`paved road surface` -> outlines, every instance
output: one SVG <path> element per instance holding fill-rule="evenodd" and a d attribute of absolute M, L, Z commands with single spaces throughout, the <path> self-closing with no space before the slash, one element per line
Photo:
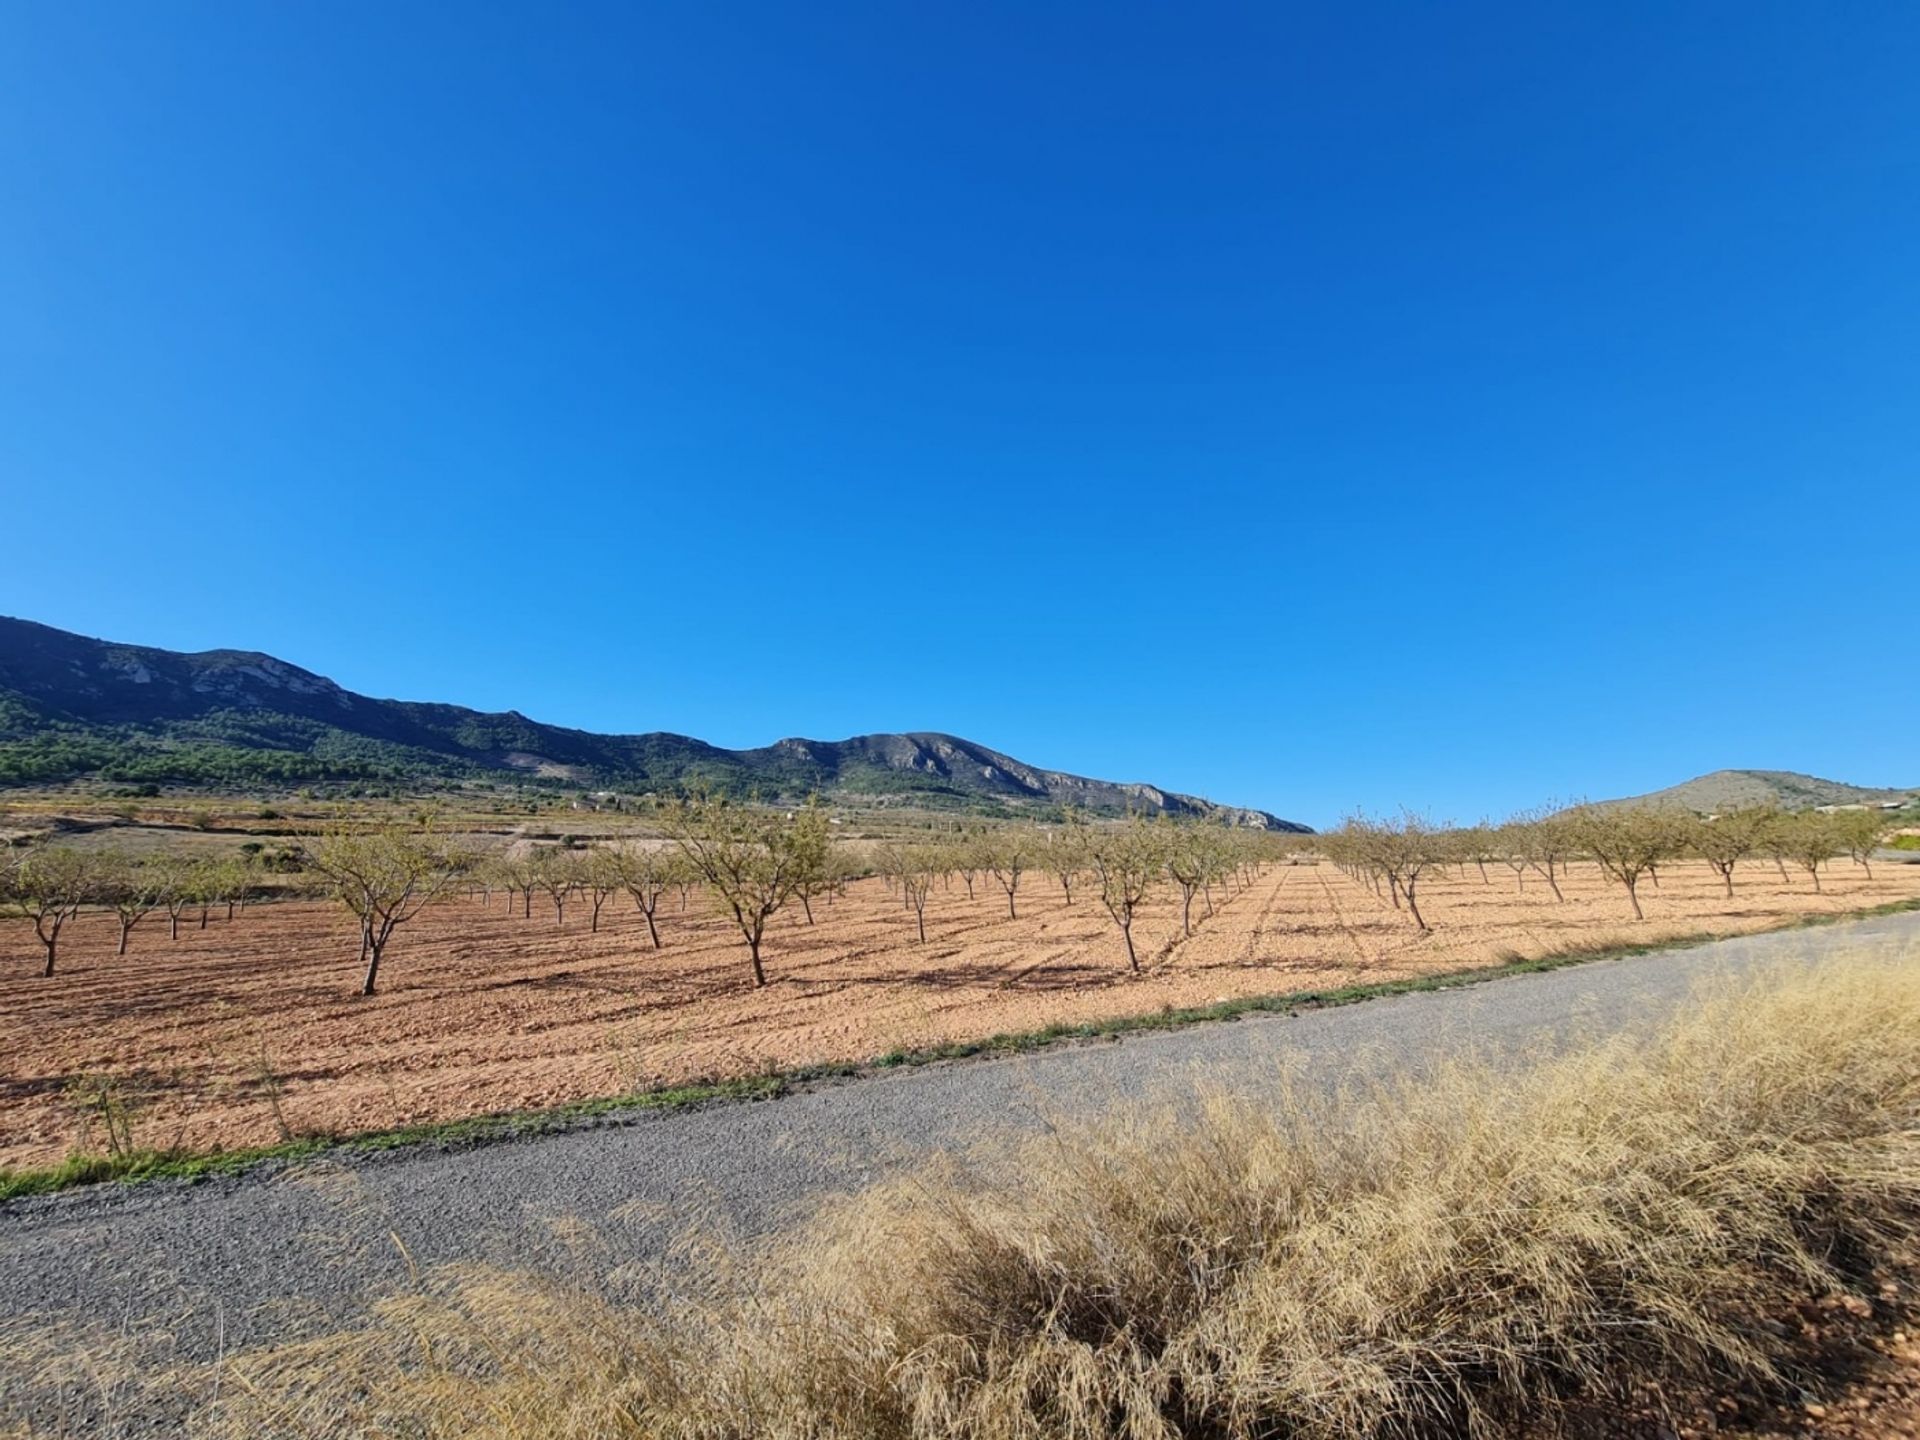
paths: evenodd
<path fill-rule="evenodd" d="M 191 1186 L 101 1187 L 0 1206 L 0 1328 L 54 1315 L 134 1334 L 165 1330 L 189 1358 L 351 1322 L 370 1298 L 405 1285 L 408 1265 L 468 1260 L 532 1267 L 613 1286 L 662 1257 L 690 1225 L 763 1233 L 832 1194 L 939 1150 L 966 1148 L 988 1134 L 1033 1132 L 1051 1114 L 1096 1111 L 1118 1099 L 1175 1093 L 1200 1081 L 1252 1084 L 1287 1060 L 1328 1082 L 1471 1049 L 1496 1056 L 1615 1031 L 1668 1013 L 1701 977 L 1780 959 L 1816 959 L 1859 948 L 1920 954 L 1920 914 L 1752 937 L 1687 950 L 1506 979 L 1462 990 L 1404 996 L 1294 1017 L 1264 1017 L 1009 1058 L 894 1072 L 767 1101 L 634 1117 L 616 1125 L 458 1151 L 414 1149 L 283 1173 L 254 1174 Z M 26 1392 L 18 1361 L 0 1361 L 0 1416 Z"/>

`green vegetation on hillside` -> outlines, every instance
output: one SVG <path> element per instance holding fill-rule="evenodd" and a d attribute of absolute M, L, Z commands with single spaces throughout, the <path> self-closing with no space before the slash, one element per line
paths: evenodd
<path fill-rule="evenodd" d="M 416 792 L 471 783 L 565 786 L 674 797 L 697 791 L 790 804 L 815 794 L 983 815 L 1058 813 L 1065 803 L 1108 815 L 1142 806 L 1190 816 L 1219 811 L 1204 800 L 1041 770 L 957 737 L 930 733 L 866 735 L 833 742 L 788 740 L 757 749 L 731 750 L 672 733 L 600 734 L 540 723 L 516 712 L 484 713 L 454 705 L 385 700 L 357 694 L 266 654 L 234 651 L 184 653 L 101 642 L 29 622 L 0 618 L 0 787 L 105 784 L 241 791 L 305 787 L 400 786 Z M 1272 826 L 1272 818 L 1245 811 L 1238 819 Z"/>

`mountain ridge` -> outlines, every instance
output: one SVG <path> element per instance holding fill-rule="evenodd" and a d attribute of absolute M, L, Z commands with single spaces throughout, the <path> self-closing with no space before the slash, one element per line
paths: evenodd
<path fill-rule="evenodd" d="M 1071 806 L 1099 814 L 1134 810 L 1207 817 L 1261 829 L 1304 832 L 1309 828 L 1256 809 L 1229 806 L 1144 783 L 1106 781 L 1027 764 L 988 746 L 938 731 L 868 734 L 833 742 L 794 737 L 735 751 L 669 731 L 613 735 L 544 724 L 517 711 L 485 712 L 451 704 L 372 698 L 266 652 L 232 649 L 182 652 L 87 637 L 28 620 L 0 616 L 0 786 L 85 780 L 194 786 L 507 779 L 672 790 L 696 784 L 784 799 L 809 791 L 878 801 L 910 797 L 935 807 L 1034 810 Z"/>

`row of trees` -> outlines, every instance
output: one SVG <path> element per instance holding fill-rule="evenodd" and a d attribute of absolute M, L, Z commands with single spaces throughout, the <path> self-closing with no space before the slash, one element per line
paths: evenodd
<path fill-rule="evenodd" d="M 119 924 L 118 954 L 127 954 L 133 930 L 151 915 L 166 914 L 171 938 L 177 941 L 183 916 L 197 910 L 199 926 L 204 929 L 214 908 L 224 907 L 228 918 L 255 893 L 259 878 L 254 862 L 244 858 L 194 859 L 164 854 L 141 858 L 115 851 L 83 851 L 63 846 L 12 848 L 0 854 L 0 912 L 30 919 L 44 952 L 42 976 L 55 974 L 60 937 L 67 924 L 85 908 L 95 907 L 113 912 Z"/>
<path fill-rule="evenodd" d="M 814 805 L 786 815 L 711 798 L 673 802 L 659 816 L 671 840 L 664 846 L 631 841 L 576 850 L 557 847 L 514 853 L 486 862 L 467 878 L 486 897 L 498 885 L 530 915 L 535 895 L 544 896 L 562 926 L 572 897 L 586 898 L 595 930 L 605 901 L 625 891 L 646 917 L 653 946 L 661 944 L 655 919 L 661 894 L 677 888 L 683 897 L 696 884 L 708 891 L 740 930 L 756 986 L 767 983 L 762 951 L 768 923 L 781 909 L 796 902 L 811 925 L 816 899 L 837 895 L 852 878 L 879 873 L 914 917 L 918 940 L 926 942 L 925 911 L 936 886 L 962 884 L 971 900 L 984 888 L 1003 896 L 1010 918 L 1018 918 L 1022 887 L 1037 873 L 1052 878 L 1070 906 L 1085 881 L 1121 930 L 1130 964 L 1138 968 L 1132 920 L 1153 886 L 1166 882 L 1181 893 L 1183 932 L 1191 935 L 1196 898 L 1212 913 L 1214 891 L 1243 879 L 1261 856 L 1261 837 L 1209 824 L 1135 820 L 1119 826 L 1097 826 L 1075 816 L 1062 826 L 985 828 L 919 841 L 888 842 L 868 852 L 833 844 L 826 815 Z"/>
<path fill-rule="evenodd" d="M 1644 919 L 1639 890 L 1643 880 L 1658 885 L 1661 865 L 1690 857 L 1708 862 L 1733 897 L 1736 868 L 1749 861 L 1771 860 L 1784 881 L 1790 864 L 1804 870 L 1818 892 L 1821 867 L 1847 855 L 1871 874 L 1871 856 L 1888 834 L 1888 818 L 1872 810 L 1786 812 L 1772 807 L 1748 807 L 1708 818 L 1665 807 L 1583 806 L 1529 812 L 1499 825 L 1435 826 L 1409 813 L 1393 819 L 1354 818 L 1317 841 L 1317 848 L 1355 879 L 1405 911 L 1422 932 L 1431 928 L 1418 907 L 1420 877 L 1443 867 L 1475 867 L 1489 885 L 1488 866 L 1508 866 L 1522 892 L 1529 872 L 1545 883 L 1557 901 L 1565 900 L 1559 882 L 1574 859 L 1590 860 L 1623 889 L 1636 919 Z"/>
<path fill-rule="evenodd" d="M 361 922 L 364 995 L 373 993 L 382 953 L 394 930 L 426 905 L 464 883 L 487 898 L 497 885 L 530 916 L 536 894 L 552 907 L 556 924 L 564 925 L 569 903 L 582 896 L 595 931 L 607 901 L 626 894 L 645 918 L 653 947 L 662 945 L 657 919 L 663 895 L 702 887 L 739 930 L 755 987 L 768 984 L 763 950 L 770 920 L 795 903 L 811 925 L 816 900 L 836 896 L 857 875 L 883 874 L 915 915 L 917 934 L 925 942 L 925 910 L 936 883 L 964 885 L 970 898 L 984 885 L 1004 895 L 1010 918 L 1017 918 L 1022 885 L 1034 872 L 1050 876 L 1071 905 L 1082 881 L 1089 883 L 1121 933 L 1130 966 L 1140 968 L 1133 932 L 1134 916 L 1156 884 L 1171 884 L 1181 892 L 1183 931 L 1191 934 L 1196 896 L 1212 911 L 1215 891 L 1249 880 L 1262 857 L 1263 837 L 1207 824 L 1133 820 L 1118 826 L 1097 826 L 1074 816 L 1064 826 L 978 829 L 927 841 L 884 845 L 869 854 L 833 844 L 829 818 L 817 804 L 782 813 L 707 795 L 667 801 L 657 812 L 667 843 L 619 842 L 576 850 L 554 846 L 485 859 L 452 849 L 426 831 L 349 832 L 321 838 L 308 847 L 309 862 Z"/>
<path fill-rule="evenodd" d="M 645 918 L 652 946 L 662 946 L 657 919 L 663 895 L 702 887 L 739 929 L 756 987 L 768 984 L 762 949 L 770 919 L 795 901 L 812 924 L 815 900 L 836 895 L 856 874 L 884 874 L 926 941 L 925 912 L 935 883 L 1000 892 L 1015 919 L 1023 886 L 1036 873 L 1051 877 L 1070 906 L 1079 888 L 1090 889 L 1119 931 L 1131 969 L 1140 970 L 1133 920 L 1152 894 L 1164 885 L 1180 895 L 1182 933 L 1192 934 L 1196 898 L 1212 913 L 1216 891 L 1247 883 L 1276 851 L 1275 837 L 1204 823 L 1135 818 L 1099 825 L 1076 816 L 1059 826 L 976 829 L 861 853 L 832 843 L 829 818 L 817 804 L 782 812 L 706 795 L 666 802 L 658 812 L 667 843 L 620 842 L 576 850 L 556 847 L 486 858 L 423 823 L 415 827 L 335 828 L 302 846 L 309 874 L 359 922 L 363 996 L 374 993 L 383 956 L 395 932 L 428 905 L 466 884 L 486 894 L 499 885 L 527 916 L 538 893 L 564 925 L 569 903 L 583 896 L 595 931 L 608 901 L 625 894 Z M 1623 887 L 1635 916 L 1643 918 L 1639 888 L 1673 858 L 1697 857 L 1712 865 L 1732 895 L 1736 867 L 1759 857 L 1804 868 L 1818 890 L 1822 865 L 1847 854 L 1866 867 L 1887 826 L 1876 812 L 1794 813 L 1752 808 L 1705 819 L 1672 810 L 1582 806 L 1518 816 L 1502 825 L 1436 826 L 1410 814 L 1386 821 L 1357 817 L 1324 837 L 1288 837 L 1279 845 L 1315 849 L 1429 930 L 1419 899 L 1422 878 L 1441 867 L 1475 868 L 1490 885 L 1489 866 L 1507 865 L 1522 891 L 1531 872 L 1562 900 L 1560 881 L 1570 860 L 1589 859 Z M 0 910 L 30 918 L 45 952 L 43 975 L 53 975 L 61 929 L 85 907 L 105 907 L 119 919 L 121 954 L 143 919 L 164 912 L 176 939 L 183 914 L 240 906 L 255 890 L 258 875 L 250 862 L 147 858 L 55 847 L 0 850 Z"/>
<path fill-rule="evenodd" d="M 1004 893 L 1010 918 L 1017 918 L 1022 879 L 1035 871 L 1048 875 L 1060 886 L 1067 905 L 1073 905 L 1076 886 L 1089 886 L 1120 932 L 1131 969 L 1140 969 L 1133 933 L 1134 917 L 1156 887 L 1170 886 L 1180 893 L 1183 935 L 1192 935 L 1194 900 L 1202 897 L 1211 916 L 1214 892 L 1247 880 L 1271 854 L 1263 835 L 1200 822 L 1130 819 L 1121 824 L 1097 826 L 1072 815 L 1062 827 L 976 831 L 953 840 L 890 845 L 879 851 L 878 867 L 916 915 L 919 939 L 925 943 L 925 907 L 935 879 L 949 885 L 957 876 L 971 899 L 980 881 Z"/>

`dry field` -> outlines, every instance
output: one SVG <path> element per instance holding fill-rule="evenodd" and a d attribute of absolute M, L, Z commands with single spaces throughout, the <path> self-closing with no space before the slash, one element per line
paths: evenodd
<path fill-rule="evenodd" d="M 914 945 L 912 917 L 877 879 L 859 882 L 807 927 L 797 907 L 774 918 L 766 946 L 771 985 L 755 992 L 737 933 L 696 896 L 688 913 L 662 904 L 664 950 L 648 949 L 643 921 L 626 901 L 610 902 L 597 936 L 577 900 L 562 931 L 538 899 L 528 920 L 496 893 L 490 905 L 464 897 L 437 906 L 397 935 L 374 999 L 355 998 L 357 935 L 345 913 L 318 903 L 267 904 L 168 942 L 164 916 L 144 921 L 126 958 L 115 958 L 111 916 L 82 915 L 63 938 L 59 975 L 43 981 L 31 928 L 7 921 L 0 937 L 0 1166 L 53 1163 L 83 1142 L 72 1082 L 111 1073 L 138 1099 L 132 1140 L 140 1147 L 235 1148 L 313 1132 L 341 1133 L 558 1103 L 691 1080 L 729 1078 L 813 1062 L 865 1060 L 890 1050 L 1243 997 L 1414 977 L 1583 946 L 1765 928 L 1791 918 L 1920 897 L 1920 866 L 1832 867 L 1818 896 L 1800 873 L 1784 884 L 1769 865 L 1744 867 L 1732 902 L 1703 863 L 1663 869 L 1660 888 L 1642 883 L 1647 922 L 1631 922 L 1624 895 L 1589 865 L 1574 868 L 1561 905 L 1533 875 L 1518 893 L 1510 870 L 1429 877 L 1420 888 L 1430 936 L 1329 865 L 1273 866 L 1182 941 L 1170 886 L 1135 922 L 1146 973 L 1129 975 L 1117 931 L 1090 893 L 1066 905 L 1056 883 L 1037 873 L 1022 882 L 1017 920 L 990 880 L 936 889 L 928 910 L 928 944 Z"/>

